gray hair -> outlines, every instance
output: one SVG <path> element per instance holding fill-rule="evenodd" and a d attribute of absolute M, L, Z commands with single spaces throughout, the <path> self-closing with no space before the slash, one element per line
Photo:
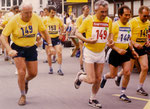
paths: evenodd
<path fill-rule="evenodd" d="M 33 9 L 32 3 L 28 2 L 22 2 L 21 6 L 20 4 L 20 9 L 21 11 L 24 7 L 29 6 L 27 7 L 32 7 Z"/>
<path fill-rule="evenodd" d="M 106 0 L 98 0 L 95 4 L 95 10 L 98 10 L 99 6 L 105 6 L 109 4 Z"/>

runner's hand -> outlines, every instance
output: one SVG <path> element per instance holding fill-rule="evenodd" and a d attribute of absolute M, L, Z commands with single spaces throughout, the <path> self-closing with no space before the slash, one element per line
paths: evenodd
<path fill-rule="evenodd" d="M 135 59 L 139 58 L 139 56 L 135 50 L 132 50 L 131 52 L 133 56 Z"/>
<path fill-rule="evenodd" d="M 48 55 L 55 55 L 56 53 L 54 48 L 49 46 L 48 51 Z"/>
<path fill-rule="evenodd" d="M 114 47 L 114 43 L 115 44 L 113 40 L 111 39 L 112 40 L 108 41 L 107 46 L 111 48 L 113 45 Z"/>
<path fill-rule="evenodd" d="M 86 39 L 86 42 L 91 44 L 95 44 L 97 41 L 97 39 L 95 39 L 91 37 L 91 38 Z"/>
<path fill-rule="evenodd" d="M 148 40 L 145 44 L 146 47 L 150 47 L 150 42 Z"/>
<path fill-rule="evenodd" d="M 8 55 L 12 57 L 17 56 L 17 53 L 19 53 L 15 50 L 10 50 L 9 52 L 8 50 Z"/>
<path fill-rule="evenodd" d="M 144 47 L 140 44 L 136 43 L 135 42 L 134 47 L 138 49 L 142 49 Z"/>
<path fill-rule="evenodd" d="M 62 40 L 63 39 L 63 35 L 59 35 L 59 39 Z"/>
<path fill-rule="evenodd" d="M 127 51 L 123 49 L 119 49 L 117 52 L 121 55 L 124 55 Z"/>

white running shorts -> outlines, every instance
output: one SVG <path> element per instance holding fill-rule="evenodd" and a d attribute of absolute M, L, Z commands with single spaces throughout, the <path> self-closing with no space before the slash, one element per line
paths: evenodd
<path fill-rule="evenodd" d="M 87 63 L 105 63 L 105 50 L 101 51 L 102 52 L 96 53 L 91 51 L 85 47 L 83 49 L 83 61 Z"/>

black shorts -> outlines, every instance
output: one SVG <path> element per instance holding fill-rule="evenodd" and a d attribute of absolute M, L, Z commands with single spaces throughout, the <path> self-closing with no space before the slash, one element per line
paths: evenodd
<path fill-rule="evenodd" d="M 146 49 L 148 49 L 144 46 L 143 45 L 143 49 L 138 49 L 134 47 L 135 50 L 139 56 L 141 56 L 147 54 Z M 132 59 L 136 59 L 132 56 L 131 57 Z"/>
<path fill-rule="evenodd" d="M 125 55 L 121 55 L 117 52 L 114 50 L 111 51 L 109 57 L 109 64 L 113 65 L 113 66 L 117 67 L 123 63 L 129 61 L 130 61 L 131 56 L 131 52 L 128 47 L 126 54 Z"/>
<path fill-rule="evenodd" d="M 0 31 L 0 36 L 3 30 L 1 28 Z"/>
<path fill-rule="evenodd" d="M 86 39 L 86 33 L 82 33 L 82 34 Z"/>
<path fill-rule="evenodd" d="M 150 54 L 150 47 L 143 46 L 143 48 L 144 48 L 146 53 L 149 54 Z"/>
<path fill-rule="evenodd" d="M 12 58 L 20 57 L 24 57 L 26 61 L 37 61 L 37 56 L 38 56 L 36 48 L 38 47 L 35 45 L 27 48 L 25 47 L 21 47 L 13 43 L 11 46 L 12 49 L 17 51 L 18 53 L 16 54 L 18 55 Z"/>
<path fill-rule="evenodd" d="M 54 47 L 55 46 L 61 44 L 61 40 L 60 42 L 59 37 L 55 37 L 57 38 L 51 38 L 52 42 L 52 46 Z M 45 45 L 48 45 L 46 41 L 45 40 L 43 41 Z"/>

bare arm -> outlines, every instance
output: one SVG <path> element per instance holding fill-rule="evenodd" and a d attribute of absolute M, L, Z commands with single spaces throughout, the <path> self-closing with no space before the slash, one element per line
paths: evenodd
<path fill-rule="evenodd" d="M 92 44 L 96 43 L 97 39 L 90 38 L 88 39 L 86 38 L 77 30 L 75 34 L 79 39 L 87 43 L 91 43 Z"/>
<path fill-rule="evenodd" d="M 121 49 L 115 46 L 115 44 L 113 40 L 113 35 L 114 34 L 110 33 L 108 39 L 107 38 L 108 42 L 107 45 L 111 48 L 117 52 L 121 55 L 124 55 L 127 51 L 123 49 Z"/>
<path fill-rule="evenodd" d="M 142 49 L 144 47 L 140 44 L 139 44 L 136 42 L 132 40 L 131 41 L 132 45 L 136 48 L 138 49 Z"/>
<path fill-rule="evenodd" d="M 8 41 L 8 37 L 3 35 L 3 33 L 0 38 L 1 41 L 4 46 L 8 52 L 8 55 L 12 57 L 17 55 L 17 51 L 12 49 L 9 44 Z"/>
<path fill-rule="evenodd" d="M 61 26 L 60 30 L 60 34 L 61 36 L 64 32 L 64 26 Z"/>
<path fill-rule="evenodd" d="M 111 48 L 114 46 L 113 35 L 114 34 L 110 33 L 107 39 L 108 41 L 107 46 Z"/>
<path fill-rule="evenodd" d="M 134 58 L 139 58 L 139 56 L 136 51 L 135 51 L 131 40 L 130 39 L 129 45 L 129 49 L 130 49 L 132 54 Z"/>
<path fill-rule="evenodd" d="M 3 35 L 1 35 L 0 39 L 2 43 L 8 52 L 12 50 L 12 49 L 9 44 L 8 41 L 8 37 L 7 37 Z"/>
<path fill-rule="evenodd" d="M 41 35 L 42 34 L 44 39 L 45 39 L 48 44 L 47 48 L 48 46 L 48 54 L 55 54 L 55 51 L 53 47 L 52 46 L 51 39 L 46 29 L 45 31 L 41 31 Z"/>
<path fill-rule="evenodd" d="M 63 24 L 60 28 L 60 33 L 59 38 L 60 40 L 64 37 L 62 36 L 64 32 L 64 28 Z"/>
<path fill-rule="evenodd" d="M 50 44 L 51 44 L 51 39 L 47 31 L 47 30 L 39 32 L 41 33 L 41 34 L 44 39 L 44 41 L 45 39 L 47 43 Z"/>

